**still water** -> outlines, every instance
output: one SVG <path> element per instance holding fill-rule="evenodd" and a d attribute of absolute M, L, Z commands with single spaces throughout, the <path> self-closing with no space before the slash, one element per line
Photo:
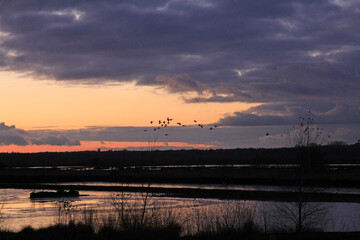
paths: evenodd
<path fill-rule="evenodd" d="M 27 226 L 35 228 L 45 227 L 59 222 L 61 215 L 60 210 L 65 202 L 69 204 L 74 212 L 78 212 L 80 217 L 80 211 L 95 211 L 103 216 L 114 213 L 114 201 L 119 198 L 119 193 L 92 191 L 81 191 L 79 198 L 31 200 L 29 197 L 31 190 L 15 189 L 0 189 L 0 228 L 14 231 L 18 231 Z M 162 209 L 172 210 L 175 215 L 185 228 L 196 225 L 201 221 L 209 221 L 211 213 L 213 218 L 215 214 L 223 214 L 230 204 L 238 206 L 249 211 L 254 214 L 254 219 L 261 225 L 264 221 L 265 215 L 268 222 L 273 222 L 271 219 L 276 211 L 276 204 L 280 204 L 275 202 L 253 201 L 232 201 L 213 199 L 191 199 L 174 197 L 158 196 L 152 196 L 151 199 L 153 205 L 149 204 L 149 207 L 155 206 Z M 331 231 L 360 231 L 360 203 L 322 203 L 328 210 L 322 227 L 326 230 Z M 135 193 L 120 193 L 126 195 L 126 201 L 134 203 L 140 202 L 139 207 L 144 199 L 143 195 Z M 205 217 L 199 218 L 199 212 L 207 214 L 207 218 Z M 198 221 L 195 225 L 194 221 Z"/>

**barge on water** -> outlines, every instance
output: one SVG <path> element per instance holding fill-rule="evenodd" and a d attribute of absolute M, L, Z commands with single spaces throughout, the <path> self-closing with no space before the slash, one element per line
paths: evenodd
<path fill-rule="evenodd" d="M 72 197 L 79 197 L 79 192 L 74 190 L 68 190 L 70 191 L 64 190 L 57 190 L 56 192 L 54 191 L 48 191 L 32 192 L 30 193 L 30 197 L 31 199 L 36 198 L 55 198 Z"/>

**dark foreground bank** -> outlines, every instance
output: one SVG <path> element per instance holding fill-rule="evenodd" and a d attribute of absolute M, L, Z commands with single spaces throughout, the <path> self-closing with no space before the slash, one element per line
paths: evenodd
<path fill-rule="evenodd" d="M 57 225 L 35 230 L 29 227 L 25 228 L 21 231 L 16 233 L 3 231 L 0 232 L 0 239 L 5 240 L 40 240 L 44 239 L 61 240 L 91 240 L 130 239 L 128 240 L 139 239 L 166 239 L 201 240 L 205 239 L 222 240 L 230 239 L 273 240 L 301 240 L 299 239 L 316 240 L 326 239 L 329 240 L 339 240 L 343 239 L 352 240 L 356 240 L 360 239 L 360 232 L 313 232 L 289 233 L 285 232 L 271 233 L 264 233 L 256 229 L 250 228 L 237 231 L 224 231 L 213 233 L 208 233 L 204 232 L 193 236 L 180 236 L 180 227 L 175 224 L 164 227 L 136 229 L 121 231 L 116 230 L 110 227 L 104 227 L 97 232 L 95 232 L 91 226 L 82 224 L 69 224 L 67 225 Z"/>

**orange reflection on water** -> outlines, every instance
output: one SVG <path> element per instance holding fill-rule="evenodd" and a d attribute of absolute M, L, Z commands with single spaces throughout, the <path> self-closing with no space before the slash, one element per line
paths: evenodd
<path fill-rule="evenodd" d="M 173 220 L 180 224 L 184 230 L 184 234 L 194 233 L 210 227 L 215 227 L 213 220 L 218 219 L 217 223 L 221 223 L 230 220 L 234 223 L 239 224 L 243 223 L 243 216 L 249 213 L 251 214 L 256 211 L 257 203 L 249 201 L 237 201 L 213 199 L 191 199 L 158 195 L 154 195 L 144 192 L 140 193 L 116 192 L 82 191 L 80 197 L 63 199 L 43 199 L 33 200 L 28 198 L 31 190 L 15 189 L 0 189 L 0 196 L 3 196 L 3 226 L 7 229 L 13 231 L 19 231 L 26 226 L 30 226 L 36 228 L 46 227 L 58 223 L 67 223 L 71 218 L 75 222 L 82 222 L 89 213 L 93 213 L 94 224 L 100 226 L 108 218 L 116 219 L 123 216 L 120 214 L 126 214 L 126 217 L 138 217 L 144 212 L 146 216 L 147 220 L 159 223 Z M 121 211 L 119 207 L 123 208 L 126 211 Z"/>
<path fill-rule="evenodd" d="M 0 152 L 19 152 L 23 153 L 46 152 L 55 152 L 78 151 L 94 151 L 98 149 L 106 150 L 115 149 L 140 148 L 145 148 L 145 149 L 149 147 L 149 142 L 128 142 L 106 141 L 81 141 L 80 145 L 74 146 L 64 146 L 42 145 L 28 145 L 24 146 L 12 145 L 4 145 L 0 146 Z M 156 147 L 170 147 L 183 148 L 210 148 L 215 147 L 214 145 L 200 144 L 192 144 L 184 142 L 156 142 Z"/>

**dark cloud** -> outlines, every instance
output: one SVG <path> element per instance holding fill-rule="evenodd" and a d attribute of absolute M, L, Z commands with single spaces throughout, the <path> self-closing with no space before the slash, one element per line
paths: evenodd
<path fill-rule="evenodd" d="M 156 132 L 153 131 L 153 127 L 108 127 L 94 126 L 81 129 L 63 130 L 33 130 L 27 133 L 37 139 L 46 136 L 67 136 L 68 139 L 78 139 L 78 141 L 96 141 L 104 144 L 107 142 L 141 142 L 145 143 L 145 147 L 129 147 L 128 150 L 148 150 L 149 148 L 147 144 L 154 143 L 155 139 L 158 144 L 155 144 L 157 150 L 165 149 L 191 148 L 191 144 L 197 144 L 214 146 L 213 148 L 221 148 L 274 147 L 281 147 L 288 146 L 288 135 L 298 123 L 299 116 L 291 118 L 285 119 L 289 124 L 276 126 L 267 124 L 263 124 L 264 121 L 257 120 L 261 126 L 252 125 L 240 126 L 227 126 L 219 124 L 217 128 L 210 131 L 209 128 L 212 125 L 205 125 L 203 129 L 195 125 L 189 125 L 185 127 L 172 127 L 162 128 Z M 328 124 L 320 127 L 323 128 L 322 135 L 325 139 L 321 143 L 326 144 L 332 141 L 344 141 L 351 144 L 357 142 L 360 132 L 360 123 L 355 123 L 342 126 Z M 266 105 L 267 111 L 272 112 L 276 109 L 278 113 L 283 112 L 282 105 L 274 106 Z M 187 147 L 180 147 L 172 146 L 174 142 L 179 142 L 188 143 Z M 315 113 L 311 115 L 315 118 L 314 123 L 321 124 L 318 120 L 319 114 Z M 300 112 L 298 108 L 295 107 L 287 111 Z M 107 149 L 100 144 L 99 149 Z M 330 134 L 331 138 L 326 137 Z M 37 144 L 43 144 L 41 141 Z M 66 146 L 71 144 L 62 144 Z M 269 131 L 269 135 L 265 134 Z M 32 144 L 36 144 L 34 140 Z M 163 143 L 168 146 L 163 146 Z"/>
<path fill-rule="evenodd" d="M 0 124 L 0 145 L 12 145 L 10 144 L 18 145 L 22 145 L 20 146 L 26 145 L 29 143 L 28 142 L 25 137 L 26 137 L 26 133 L 22 130 L 18 129 L 13 125 L 12 126 L 8 126 L 3 122 L 1 123 Z"/>
<path fill-rule="evenodd" d="M 360 49 L 360 5 L 359 1 L 327 0 L 301 1 L 297 0 L 281 1 L 264 0 L 254 1 L 227 1 L 213 0 L 191 1 L 186 0 L 138 1 L 65 1 L 16 0 L 0 2 L 0 69 L 31 73 L 39 77 L 43 76 L 57 80 L 84 83 L 101 84 L 107 81 L 135 81 L 140 85 L 157 85 L 171 92 L 182 93 L 191 91 L 198 92 L 198 97 L 184 99 L 187 103 L 206 102 L 230 102 L 234 101 L 258 103 L 281 104 L 285 107 L 297 104 L 298 108 L 308 104 L 310 109 L 316 108 L 315 103 L 343 106 L 359 105 Z M 257 121 L 259 116 L 241 112 L 239 117 Z M 285 121 L 282 117 L 271 115 L 268 122 Z M 357 111 L 348 111 L 349 118 L 356 118 Z"/>
<path fill-rule="evenodd" d="M 225 116 L 220 120 L 218 124 L 229 126 L 257 126 L 280 125 L 297 125 L 300 117 L 307 119 L 309 117 L 314 119 L 314 124 L 360 124 L 360 107 L 358 106 L 335 105 L 335 106 L 317 104 L 314 111 L 310 111 L 305 105 L 301 106 L 297 104 L 290 105 L 276 104 L 266 104 L 251 108 L 249 110 L 242 112 L 236 112 L 232 115 Z"/>
<path fill-rule="evenodd" d="M 46 145 L 67 146 L 80 145 L 80 142 L 67 136 L 60 132 L 56 135 L 46 131 L 28 132 L 17 128 L 13 125 L 9 126 L 4 123 L 0 123 L 0 145 L 18 145 L 22 146 L 29 145 Z"/>
<path fill-rule="evenodd" d="M 203 91 L 210 90 L 208 86 L 195 80 L 191 79 L 191 77 L 187 74 L 183 74 L 181 75 L 177 75 L 170 77 L 160 75 L 156 77 L 156 83 L 164 87 L 171 92 L 189 92 L 194 91 L 200 93 L 205 92 Z"/>
<path fill-rule="evenodd" d="M 61 135 L 53 136 L 55 135 L 44 136 L 37 138 L 31 138 L 30 140 L 31 144 L 36 145 L 43 145 L 62 146 L 76 146 L 81 145 L 79 140 L 70 139 L 69 137 L 59 134 Z"/>

